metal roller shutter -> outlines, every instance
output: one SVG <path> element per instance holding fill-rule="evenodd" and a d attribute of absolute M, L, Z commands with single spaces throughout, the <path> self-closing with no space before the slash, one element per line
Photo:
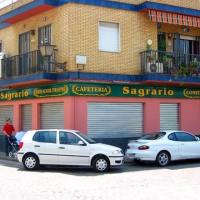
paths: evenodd
<path fill-rule="evenodd" d="M 49 103 L 41 104 L 41 118 L 40 127 L 43 129 L 51 129 L 56 128 L 60 129 L 64 128 L 64 103 L 60 103 L 61 102 L 57 103 Z"/>
<path fill-rule="evenodd" d="M 88 103 L 88 134 L 92 136 L 96 136 L 103 137 L 101 136 L 109 137 L 113 137 L 111 136 L 117 137 L 136 136 L 140 136 L 143 132 L 143 104 L 141 103 Z"/>
<path fill-rule="evenodd" d="M 179 104 L 160 104 L 160 130 L 179 130 Z"/>
<path fill-rule="evenodd" d="M 22 129 L 23 131 L 27 131 L 32 129 L 32 105 L 22 105 Z"/>
<path fill-rule="evenodd" d="M 3 128 L 3 124 L 4 125 L 7 118 L 11 118 L 9 119 L 13 120 L 13 106 L 0 106 L 0 132 L 1 132 Z"/>

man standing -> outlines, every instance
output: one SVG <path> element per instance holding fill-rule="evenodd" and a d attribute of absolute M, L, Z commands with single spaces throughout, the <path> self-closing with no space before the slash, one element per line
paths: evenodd
<path fill-rule="evenodd" d="M 16 140 L 15 135 L 15 130 L 13 124 L 12 126 L 12 122 L 10 118 L 9 117 L 6 121 L 5 125 L 3 127 L 3 133 L 6 137 L 7 136 L 6 144 L 6 148 L 7 154 L 8 154 L 11 148 L 10 143 L 11 142 L 12 142 Z"/>

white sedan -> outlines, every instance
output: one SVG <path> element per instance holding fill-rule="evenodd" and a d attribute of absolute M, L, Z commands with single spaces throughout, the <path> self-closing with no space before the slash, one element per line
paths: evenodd
<path fill-rule="evenodd" d="M 126 157 L 128 160 L 145 161 L 154 161 L 160 166 L 164 166 L 168 165 L 171 161 L 176 160 L 191 159 L 195 159 L 200 158 L 200 138 L 195 136 L 190 133 L 182 131 L 164 131 L 162 132 L 148 134 L 135 141 L 130 141 L 128 144 L 128 148 L 126 152 Z"/>

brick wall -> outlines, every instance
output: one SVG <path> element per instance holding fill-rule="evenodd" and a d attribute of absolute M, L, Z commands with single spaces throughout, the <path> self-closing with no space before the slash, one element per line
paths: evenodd
<path fill-rule="evenodd" d="M 154 44 L 156 47 L 156 36 L 157 32 L 155 24 L 148 21 L 147 17 L 143 16 L 141 13 L 118 10 L 105 8 L 85 6 L 83 5 L 76 6 L 75 4 L 71 4 L 69 10 L 70 14 L 69 21 L 69 28 L 70 32 L 69 34 L 70 54 L 69 65 L 71 70 L 76 69 L 75 60 L 75 56 L 79 54 L 82 55 L 86 55 L 88 59 L 88 63 L 85 67 L 85 71 L 90 72 L 97 71 L 95 72 L 118 73 L 124 73 L 128 74 L 139 73 L 140 70 L 139 65 L 139 51 L 146 49 L 146 42 L 147 38 L 154 40 Z M 118 53 L 105 52 L 99 51 L 98 36 L 98 25 L 100 21 L 109 22 L 119 23 L 120 28 L 121 44 L 121 51 Z"/>
<path fill-rule="evenodd" d="M 196 9 L 200 9 L 200 1 L 198 0 L 106 0 L 108 1 L 112 1 L 125 3 L 136 4 L 140 4 L 147 1 L 155 2 L 160 3 L 172 5 L 179 6 L 183 7 Z M 10 11 L 27 4 L 34 1 L 35 0 L 19 0 L 11 5 L 7 6 L 4 8 L 0 9 L 0 15 L 4 14 Z"/>
<path fill-rule="evenodd" d="M 63 62 L 67 60 L 69 55 L 67 54 L 69 53 L 68 46 L 68 11 L 67 6 L 64 6 L 45 12 L 39 15 L 26 19 L 4 29 L 0 30 L 0 38 L 3 42 L 3 47 L 8 55 L 9 56 L 17 55 L 19 53 L 18 50 L 18 40 L 19 34 L 27 32 L 31 30 L 35 30 L 35 36 L 31 36 L 32 41 L 30 45 L 31 49 L 31 51 L 38 49 L 38 28 L 49 24 L 52 24 L 52 36 L 53 44 L 55 44 L 58 50 L 57 54 L 60 62 Z"/>
<path fill-rule="evenodd" d="M 1 9 L 0 10 L 0 15 L 4 14 L 13 10 L 17 8 L 27 4 L 34 1 L 35 0 L 20 0 L 16 2 Z"/>
<path fill-rule="evenodd" d="M 150 38 L 153 42 L 153 49 L 157 49 L 157 25 L 149 20 L 146 13 L 142 13 L 99 7 L 76 4 L 67 4 L 17 23 L 9 27 L 0 30 L 0 38 L 3 42 L 3 47 L 10 57 L 18 54 L 18 38 L 19 34 L 35 29 L 36 35 L 32 37 L 31 50 L 36 50 L 38 45 L 38 28 L 45 25 L 52 24 L 52 40 L 58 50 L 57 53 L 59 62 L 68 62 L 68 69 L 72 71 L 77 71 L 77 67 L 75 61 L 75 55 L 83 55 L 87 56 L 87 63 L 84 69 L 85 72 L 102 72 L 109 73 L 132 74 L 136 74 L 140 73 L 140 52 L 146 50 L 146 41 Z M 99 41 L 98 30 L 100 21 L 119 23 L 120 31 L 120 41 L 121 51 L 117 53 L 106 52 L 100 51 L 98 41 Z M 170 32 L 174 33 L 183 31 L 180 26 L 167 25 L 163 25 L 159 31 Z M 200 34 L 200 29 L 193 29 L 191 28 L 189 33 L 184 34 L 196 36 Z"/>
<path fill-rule="evenodd" d="M 18 35 L 31 30 L 36 30 L 36 35 L 32 37 L 31 50 L 36 50 L 38 42 L 37 39 L 37 31 L 39 27 L 49 24 L 52 24 L 52 34 L 53 42 L 58 50 L 57 55 L 60 62 L 68 61 L 69 70 L 77 71 L 77 67 L 75 63 L 75 55 L 86 55 L 88 59 L 87 65 L 85 67 L 84 71 L 89 72 L 121 73 L 129 74 L 138 73 L 140 72 L 139 61 L 139 52 L 145 49 L 147 39 L 152 39 L 155 41 L 154 45 L 156 46 L 156 33 L 157 35 L 156 25 L 148 20 L 147 17 L 140 13 L 106 8 L 73 4 L 67 4 L 55 9 L 30 18 L 17 23 L 0 31 L 0 39 L 3 40 L 3 47 L 9 56 L 18 55 Z M 121 51 L 118 53 L 103 52 L 99 51 L 98 38 L 98 25 L 100 21 L 119 23 L 121 40 Z"/>

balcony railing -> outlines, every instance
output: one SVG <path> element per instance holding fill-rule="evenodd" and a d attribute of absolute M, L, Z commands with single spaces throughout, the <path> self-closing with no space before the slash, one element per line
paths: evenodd
<path fill-rule="evenodd" d="M 193 75 L 199 76 L 200 74 L 200 55 L 190 54 L 185 54 L 173 52 L 167 52 L 159 51 L 149 50 L 140 53 L 141 63 L 141 70 L 142 74 L 147 73 L 158 73 L 165 74 L 180 75 L 184 75 L 188 76 Z"/>
<path fill-rule="evenodd" d="M 52 56 L 48 57 L 42 57 L 42 56 L 39 50 L 35 50 L 37 51 L 34 51 L 19 55 L 6 58 L 2 59 L 1 63 L 2 71 L 2 77 L 3 79 L 8 78 L 37 73 L 44 72 L 57 72 L 58 67 L 65 67 L 61 65 L 63 64 L 56 63 L 55 60 L 55 51 L 54 54 Z"/>

